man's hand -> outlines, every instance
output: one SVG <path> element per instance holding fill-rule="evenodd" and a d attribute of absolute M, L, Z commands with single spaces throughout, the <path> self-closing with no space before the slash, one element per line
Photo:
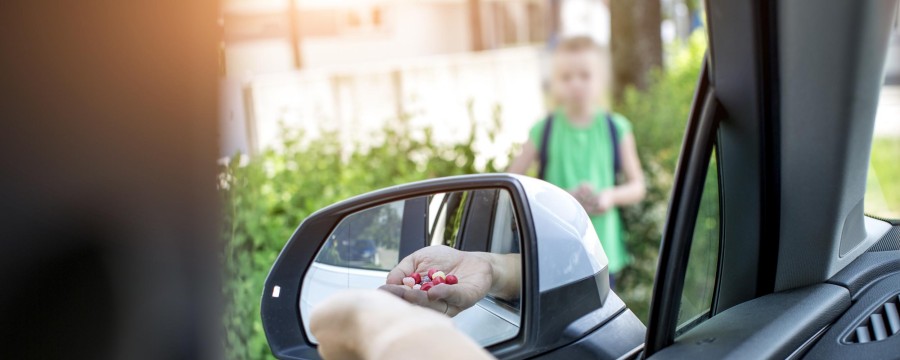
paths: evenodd
<path fill-rule="evenodd" d="M 310 330 L 319 342 L 318 351 L 324 359 L 366 359 L 370 360 L 391 359 L 416 359 L 420 358 L 443 359 L 465 358 L 470 359 L 487 359 L 491 357 L 481 347 L 465 335 L 456 330 L 449 318 L 419 307 L 413 306 L 382 291 L 372 290 L 348 290 L 333 296 L 314 309 L 310 321 Z M 439 342 L 428 341 L 435 334 L 439 334 Z"/>
<path fill-rule="evenodd" d="M 494 284 L 493 277 L 494 271 L 489 254 L 461 251 L 445 246 L 429 246 L 415 252 L 406 257 L 389 273 L 386 282 L 380 289 L 387 291 L 413 304 L 419 305 L 452 316 L 472 306 L 486 296 Z M 426 273 L 431 267 L 459 277 L 459 281 L 456 285 L 439 284 L 427 291 L 423 291 L 410 288 L 402 284 L 402 279 L 414 273 Z"/>

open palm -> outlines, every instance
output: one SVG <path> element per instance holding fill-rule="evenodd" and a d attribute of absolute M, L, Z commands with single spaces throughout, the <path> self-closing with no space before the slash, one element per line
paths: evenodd
<path fill-rule="evenodd" d="M 433 309 L 439 312 L 444 312 L 450 316 L 454 316 L 460 312 L 472 306 L 486 296 L 492 285 L 492 267 L 490 261 L 479 253 L 461 251 L 445 246 L 430 246 L 419 250 L 404 258 L 388 275 L 386 283 L 381 289 L 392 293 L 412 303 Z M 424 274 L 432 268 L 454 275 L 458 278 L 458 284 L 451 285 L 445 284 L 439 284 L 426 291 L 412 289 L 402 284 L 402 279 L 414 273 Z"/>

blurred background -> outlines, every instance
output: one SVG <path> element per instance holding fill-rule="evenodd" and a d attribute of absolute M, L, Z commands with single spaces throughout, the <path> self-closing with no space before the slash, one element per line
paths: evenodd
<path fill-rule="evenodd" d="M 630 118 L 647 179 L 648 195 L 642 203 L 623 209 L 628 249 L 635 260 L 618 281 L 616 291 L 639 317 L 646 320 L 655 269 L 659 239 L 687 116 L 706 47 L 702 1 L 694 0 L 224 0 L 220 7 L 219 94 L 220 191 L 225 219 L 223 230 L 226 310 L 226 355 L 230 358 L 271 358 L 259 317 L 259 297 L 266 274 L 287 239 L 307 215 L 329 204 L 379 188 L 422 179 L 460 174 L 504 171 L 510 159 L 526 139 L 529 128 L 547 113 L 546 81 L 549 51 L 561 37 L 589 35 L 602 49 L 606 89 L 601 104 Z M 900 149 L 900 37 L 895 29 L 877 120 L 866 201 L 866 213 L 886 217 L 900 217 L 900 168 L 895 165 Z"/>

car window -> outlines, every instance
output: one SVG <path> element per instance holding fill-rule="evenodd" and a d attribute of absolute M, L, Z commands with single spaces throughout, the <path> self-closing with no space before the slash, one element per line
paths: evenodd
<path fill-rule="evenodd" d="M 518 225 L 512 201 L 508 192 L 502 191 L 497 194 L 496 206 L 494 210 L 493 222 L 488 247 L 488 252 L 499 254 L 516 254 L 520 253 L 520 237 Z M 512 300 L 506 300 L 497 298 L 489 294 L 487 298 L 505 307 L 511 314 L 517 318 L 520 314 L 521 308 L 521 303 L 518 299 Z"/>
<path fill-rule="evenodd" d="M 900 159 L 900 101 L 900 19 L 898 19 L 891 36 L 885 69 L 885 77 L 880 97 L 876 115 L 869 167 L 867 177 L 864 207 L 866 214 L 887 219 L 900 219 L 900 168 L 896 165 Z"/>
<path fill-rule="evenodd" d="M 866 191 L 864 204 L 865 214 L 885 219 L 900 219 L 900 168 L 896 165 L 900 160 L 900 133 L 894 136 L 876 136 L 873 140 L 869 167 L 867 176 Z M 900 100 L 900 94 L 898 94 L 898 100 Z M 897 107 L 900 108 L 900 102 Z"/>
<path fill-rule="evenodd" d="M 519 239 L 518 228 L 514 212 L 514 208 L 509 195 L 507 192 L 499 192 L 494 216 L 492 232 L 489 246 L 490 252 L 502 254 L 511 253 L 519 253 Z"/>
<path fill-rule="evenodd" d="M 469 192 L 456 192 L 431 196 L 429 200 L 429 212 L 428 217 L 429 221 L 428 232 L 429 245 L 444 245 L 452 247 L 457 247 L 457 240 L 466 202 L 469 196 Z"/>
<path fill-rule="evenodd" d="M 382 206 L 371 208 L 351 215 L 342 220 L 332 233 L 315 259 L 318 263 L 349 268 L 389 271 L 399 262 L 399 245 L 402 226 L 403 213 L 405 202 L 399 201 Z"/>
<path fill-rule="evenodd" d="M 721 218 L 720 210 L 718 168 L 715 148 L 711 156 L 704 183 L 701 201 L 696 219 L 687 266 L 678 317 L 678 331 L 683 332 L 708 318 L 712 304 L 717 273 L 719 254 Z"/>

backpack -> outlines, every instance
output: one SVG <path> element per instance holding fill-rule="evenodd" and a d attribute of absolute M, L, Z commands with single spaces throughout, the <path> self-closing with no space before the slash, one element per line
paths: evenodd
<path fill-rule="evenodd" d="M 548 156 L 548 146 L 553 121 L 553 117 L 552 113 L 547 115 L 542 135 L 539 151 L 539 163 L 538 178 L 543 180 L 545 179 Z M 614 178 L 618 178 L 621 166 L 620 162 L 620 152 L 618 144 L 618 132 L 614 124 L 611 113 L 607 111 L 606 118 L 613 148 Z"/>

